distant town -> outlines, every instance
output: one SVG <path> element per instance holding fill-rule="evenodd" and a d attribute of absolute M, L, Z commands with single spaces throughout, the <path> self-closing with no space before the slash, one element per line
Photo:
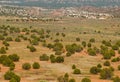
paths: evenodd
<path fill-rule="evenodd" d="M 72 17 L 80 17 L 90 19 L 99 19 L 103 20 L 107 19 L 112 18 L 115 16 L 109 13 L 98 12 L 94 11 L 96 12 L 84 10 L 82 8 L 82 10 L 76 7 L 69 7 L 57 9 L 47 9 L 40 7 L 28 7 L 24 6 L 26 7 L 21 6 L 23 7 L 17 6 L 0 6 L 0 16 L 14 16 L 19 17 L 23 19 L 36 19 L 36 20 L 42 17 L 65 17 L 63 16 Z"/>

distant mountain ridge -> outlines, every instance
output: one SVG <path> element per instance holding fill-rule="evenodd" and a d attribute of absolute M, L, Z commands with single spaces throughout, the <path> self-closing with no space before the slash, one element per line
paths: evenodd
<path fill-rule="evenodd" d="M 35 6 L 42 7 L 53 8 L 68 7 L 83 6 L 99 6 L 97 7 L 102 6 L 120 6 L 120 0 L 0 0 L 0 4 L 3 5 L 3 4 L 6 5 L 11 5 L 26 6 Z"/>

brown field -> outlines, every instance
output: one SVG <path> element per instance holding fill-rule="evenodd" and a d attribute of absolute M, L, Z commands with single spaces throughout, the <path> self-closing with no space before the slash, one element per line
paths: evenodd
<path fill-rule="evenodd" d="M 39 56 L 45 53 L 49 55 L 50 57 L 50 55 L 55 53 L 54 51 L 45 47 L 43 47 L 41 42 L 39 42 L 39 45 L 35 46 L 37 50 L 36 52 L 30 52 L 29 49 L 26 48 L 26 46 L 30 44 L 28 41 L 21 40 L 23 41 L 19 42 L 14 42 L 16 41 L 9 42 L 10 45 L 8 50 L 7 51 L 6 55 L 12 54 L 15 53 L 19 55 L 20 57 L 20 61 L 15 63 L 16 66 L 14 72 L 20 76 L 21 78 L 21 82 L 40 82 L 41 80 L 45 80 L 45 82 L 58 82 L 57 79 L 58 77 L 67 73 L 69 74 L 70 78 L 72 78 L 76 79 L 76 82 L 80 82 L 82 78 L 87 77 L 91 79 L 91 82 L 112 82 L 112 80 L 104 80 L 100 79 L 99 73 L 98 75 L 94 75 L 89 73 L 89 69 L 93 66 L 95 66 L 100 63 L 103 64 L 103 62 L 106 60 L 102 59 L 102 58 L 101 54 L 97 54 L 97 56 L 92 56 L 88 55 L 87 50 L 87 48 L 85 48 L 82 52 L 78 53 L 76 53 L 70 57 L 65 57 L 65 59 L 64 63 L 52 63 L 49 61 L 41 61 L 39 60 Z M 21 21 L 6 21 L 6 19 L 1 17 L 0 18 L 0 26 L 5 25 L 7 26 L 8 25 L 15 27 L 19 27 L 20 29 L 24 28 L 28 28 L 31 26 L 36 29 L 40 29 L 42 28 L 46 30 L 48 29 L 51 30 L 51 34 L 49 35 L 54 39 L 46 39 L 46 43 L 54 43 L 53 40 L 56 39 L 61 39 L 63 40 L 61 43 L 65 44 L 63 45 L 75 43 L 79 44 L 83 41 L 89 42 L 89 39 L 94 38 L 95 38 L 95 44 L 94 42 L 92 46 L 95 46 L 99 48 L 100 45 L 102 40 L 111 40 L 112 43 L 114 43 L 118 40 L 120 40 L 120 19 L 116 19 L 98 20 L 87 19 L 71 18 L 63 18 L 62 20 L 58 21 L 48 21 L 50 22 L 34 21 L 35 22 L 29 21 L 25 22 Z M 39 62 L 40 66 L 40 69 L 34 70 L 36 69 L 24 70 L 22 68 L 22 64 L 26 62 L 30 62 L 29 63 L 33 64 L 33 62 Z M 0 74 L 0 82 L 9 82 L 8 80 L 4 80 L 4 76 L 5 72 L 9 70 L 9 68 L 4 66 L 1 63 L 0 65 L 1 69 Z M 120 76 L 120 71 L 117 70 L 117 66 L 120 65 L 120 62 L 115 63 L 111 62 L 111 67 L 112 65 L 115 69 L 115 70 L 114 74 Z M 77 68 L 79 68 L 80 69 L 82 74 L 78 75 L 73 74 L 72 65 L 75 64 Z M 64 38 L 60 36 L 57 36 L 55 35 L 57 32 L 66 34 L 66 37 Z M 8 35 L 11 36 L 14 38 L 18 35 L 21 35 L 19 34 L 15 34 L 13 35 Z M 77 37 L 81 38 L 79 42 L 75 41 Z M 0 43 L 0 47 L 4 46 L 3 45 L 1 40 Z M 116 50 L 116 57 L 120 56 Z M 61 55 L 65 56 L 65 52 Z M 24 33 L 20 33 L 23 34 L 24 36 Z M 100 31 L 100 33 L 97 32 Z"/>

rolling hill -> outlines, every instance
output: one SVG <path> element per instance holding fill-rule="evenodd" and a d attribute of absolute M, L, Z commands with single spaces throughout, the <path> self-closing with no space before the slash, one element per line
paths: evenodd
<path fill-rule="evenodd" d="M 3 5 L 3 4 L 7 5 L 5 4 L 9 5 L 13 5 L 26 6 L 37 6 L 41 7 L 54 8 L 66 7 L 81 6 L 98 6 L 96 7 L 103 6 L 117 6 L 115 5 L 120 6 L 120 0 L 0 0 L 0 4 Z"/>

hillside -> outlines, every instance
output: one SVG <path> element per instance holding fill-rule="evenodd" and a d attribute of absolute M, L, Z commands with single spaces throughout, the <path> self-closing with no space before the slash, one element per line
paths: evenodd
<path fill-rule="evenodd" d="M 114 6 L 118 5 L 119 6 L 120 5 L 120 1 L 118 0 L 41 0 L 43 1 L 39 0 L 20 0 L 22 1 L 18 0 L 3 0 L 5 1 L 1 0 L 0 0 L 0 4 L 3 5 L 3 4 L 7 5 L 5 4 L 9 5 L 13 5 L 28 6 L 38 6 L 50 8 L 55 8 L 66 7 L 81 6 L 89 6 L 87 5 L 92 6 Z"/>

